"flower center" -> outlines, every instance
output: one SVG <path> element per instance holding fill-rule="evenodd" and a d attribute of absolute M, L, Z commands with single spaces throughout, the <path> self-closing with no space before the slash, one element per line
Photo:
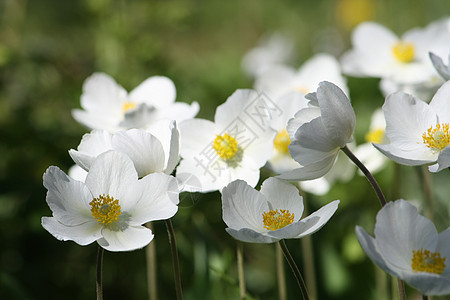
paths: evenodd
<path fill-rule="evenodd" d="M 423 141 L 426 146 L 432 150 L 438 152 L 442 151 L 445 148 L 450 144 L 450 139 L 449 124 L 447 123 L 440 124 L 438 123 L 434 129 L 432 125 L 425 133 L 422 134 Z"/>
<path fill-rule="evenodd" d="M 279 152 L 284 154 L 288 154 L 290 152 L 289 151 L 288 147 L 291 142 L 289 135 L 286 129 L 283 130 L 278 132 L 278 133 L 274 140 L 274 148 Z"/>
<path fill-rule="evenodd" d="M 446 266 L 445 263 L 446 258 L 444 256 L 442 259 L 439 252 L 431 252 L 428 250 L 421 249 L 417 251 L 413 250 L 413 257 L 411 261 L 411 267 L 414 272 L 425 272 L 438 274 L 442 274 L 442 273 Z"/>
<path fill-rule="evenodd" d="M 307 94 L 309 93 L 309 89 L 308 88 L 303 86 L 300 86 L 296 88 L 296 90 L 306 95 Z"/>
<path fill-rule="evenodd" d="M 213 147 L 216 152 L 221 158 L 225 160 L 229 160 L 233 158 L 236 154 L 238 151 L 238 144 L 235 138 L 231 136 L 227 133 L 226 132 L 223 136 L 217 135 L 213 143 Z"/>
<path fill-rule="evenodd" d="M 407 63 L 413 61 L 415 53 L 414 44 L 406 42 L 399 41 L 392 47 L 392 51 L 396 59 L 400 61 L 400 62 Z"/>
<path fill-rule="evenodd" d="M 268 212 L 264 212 L 263 215 L 263 227 L 271 231 L 280 229 L 292 223 L 294 219 L 294 214 L 289 212 L 289 210 L 281 209 L 280 210 L 276 209 L 277 210 L 269 210 Z"/>
<path fill-rule="evenodd" d="M 137 104 L 138 103 L 130 101 L 126 101 L 122 103 L 122 109 L 123 113 L 125 113 L 135 108 L 136 108 Z"/>
<path fill-rule="evenodd" d="M 91 207 L 91 212 L 94 217 L 98 222 L 103 224 L 108 225 L 113 222 L 117 222 L 121 213 L 121 208 L 119 204 L 119 200 L 116 200 L 108 195 L 103 194 L 92 200 L 89 204 Z"/>
<path fill-rule="evenodd" d="M 385 133 L 385 131 L 386 130 L 378 128 L 380 129 L 374 129 L 368 132 L 365 136 L 365 140 L 370 143 L 374 143 L 378 144 L 382 143 Z"/>

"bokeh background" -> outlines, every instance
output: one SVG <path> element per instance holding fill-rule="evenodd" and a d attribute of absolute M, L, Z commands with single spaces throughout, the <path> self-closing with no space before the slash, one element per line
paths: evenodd
<path fill-rule="evenodd" d="M 376 20 L 399 34 L 413 27 L 422 26 L 450 14 L 450 2 L 445 0 L 324 0 L 238 1 L 162 0 L 158 1 L 92 0 L 67 1 L 47 0 L 0 0 L 0 299 L 95 299 L 95 268 L 97 245 L 80 246 L 72 242 L 59 242 L 41 227 L 40 218 L 52 214 L 45 201 L 46 190 L 42 185 L 42 175 L 48 166 L 55 165 L 66 171 L 73 164 L 67 152 L 71 148 L 76 148 L 87 129 L 76 123 L 71 115 L 71 109 L 79 108 L 82 82 L 94 72 L 101 71 L 109 74 L 129 91 L 149 76 L 162 75 L 170 77 L 176 84 L 178 101 L 199 101 L 201 108 L 198 117 L 212 119 L 216 107 L 238 88 L 252 88 L 253 81 L 242 71 L 241 60 L 246 52 L 257 45 L 260 37 L 279 31 L 295 44 L 295 55 L 290 65 L 297 67 L 315 53 L 326 52 L 338 57 L 349 48 L 350 33 L 356 24 L 365 20 Z M 337 183 L 325 197 L 306 194 L 306 200 L 311 211 L 335 199 L 341 199 L 340 207 L 330 223 L 312 237 L 318 299 L 390 299 L 392 280 L 378 271 L 361 250 L 354 234 L 354 225 L 360 225 L 372 232 L 379 204 L 364 177 L 356 176 L 349 183 Z M 185 299 L 239 299 L 236 264 L 236 242 L 226 234 L 221 216 L 220 193 L 182 194 L 179 211 L 173 220 L 178 242 Z M 125 253 L 104 253 L 104 299 L 147 299 L 146 259 L 144 250 Z M 244 254 L 248 299 L 278 299 L 274 245 L 244 244 Z M 423 202 L 425 191 L 421 188 L 423 180 L 421 170 L 391 164 L 376 176 L 389 199 L 404 198 Z M 372 111 L 383 104 L 384 99 L 379 90 L 377 79 L 348 78 L 351 98 L 357 116 L 356 141 L 363 142 Z M 172 265 L 164 222 L 156 222 L 154 226 L 157 261 L 158 293 L 160 299 L 175 299 Z M 431 177 L 434 202 L 434 216 L 439 232 L 450 225 L 448 214 L 450 172 L 442 172 Z M 288 299 L 298 299 L 301 294 L 287 265 L 285 270 Z M 304 265 L 301 241 L 289 240 L 287 244 L 300 267 Z M 410 300 L 420 296 L 409 287 L 407 291 Z M 263 171 L 262 179 L 269 174 Z"/>

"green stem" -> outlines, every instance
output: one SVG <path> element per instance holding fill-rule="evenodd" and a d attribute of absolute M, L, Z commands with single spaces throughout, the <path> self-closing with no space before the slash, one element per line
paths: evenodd
<path fill-rule="evenodd" d="M 369 182 L 372 186 L 379 200 L 382 207 L 386 204 L 386 200 L 384 195 L 380 187 L 377 182 L 373 176 L 370 172 L 348 148 L 347 145 L 340 149 L 348 156 L 363 173 L 365 175 Z"/>
<path fill-rule="evenodd" d="M 246 298 L 246 290 L 245 283 L 244 268 L 243 255 L 244 247 L 242 242 L 238 241 L 237 242 L 237 260 L 238 274 L 239 282 L 240 298 L 241 300 L 245 300 Z"/>
<path fill-rule="evenodd" d="M 174 275 L 177 300 L 182 300 L 183 298 L 182 290 L 181 277 L 179 261 L 178 254 L 173 226 L 170 218 L 164 221 L 166 222 L 165 223 L 167 228 L 169 239 L 169 243 L 171 247 L 172 257 L 173 261 Z"/>
<path fill-rule="evenodd" d="M 421 175 L 423 184 L 423 188 L 426 206 L 427 217 L 433 222 L 434 222 L 434 203 L 432 187 L 432 180 L 431 173 L 428 171 L 427 166 L 421 166 Z"/>
<path fill-rule="evenodd" d="M 279 300 L 286 300 L 286 288 L 285 273 L 284 268 L 283 253 L 280 245 L 277 242 L 276 247 L 276 260 L 277 274 L 278 288 Z"/>
<path fill-rule="evenodd" d="M 98 246 L 97 261 L 97 273 L 96 284 L 97 300 L 101 300 L 103 299 L 102 286 L 102 269 L 103 259 L 104 249 L 100 246 Z"/>
<path fill-rule="evenodd" d="M 429 299 L 428 296 L 424 295 L 422 297 L 423 300 L 428 300 Z"/>
<path fill-rule="evenodd" d="M 291 268 L 294 274 L 298 284 L 301 290 L 302 294 L 304 300 L 309 300 L 309 298 L 306 286 L 304 281 L 298 268 L 289 251 L 284 241 L 285 240 L 280 240 L 279 243 L 283 251 L 283 253 Z"/>
<path fill-rule="evenodd" d="M 404 283 L 401 279 L 397 279 L 397 281 L 399 292 L 399 296 L 401 300 L 406 300 L 406 296 Z"/>
<path fill-rule="evenodd" d="M 158 300 L 157 292 L 157 288 L 156 265 L 156 253 L 155 240 L 151 240 L 153 241 L 147 245 L 145 249 L 146 256 L 147 270 L 147 283 L 148 295 L 150 300 Z M 146 223 L 146 227 L 153 231 L 153 226 L 152 222 Z"/>

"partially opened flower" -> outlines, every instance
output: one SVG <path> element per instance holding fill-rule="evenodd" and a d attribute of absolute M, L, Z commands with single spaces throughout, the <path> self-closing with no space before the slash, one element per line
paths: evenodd
<path fill-rule="evenodd" d="M 342 90 L 334 84 L 325 81 L 320 83 L 316 93 L 307 94 L 307 96 L 315 106 L 302 109 L 296 113 L 295 117 L 289 121 L 287 130 L 292 141 L 289 147 L 290 155 L 302 166 L 298 168 L 280 175 L 278 177 L 283 179 L 292 180 L 309 180 L 321 177 L 329 171 L 335 162 L 337 156 L 340 149 L 353 140 L 352 136 L 354 131 L 356 119 L 355 114 L 349 100 Z"/>
<path fill-rule="evenodd" d="M 386 120 L 386 136 L 390 142 L 389 144 L 375 144 L 375 147 L 388 157 L 398 163 L 406 165 L 419 165 L 435 163 L 428 168 L 432 172 L 437 172 L 450 166 L 450 101 L 450 82 L 446 82 L 436 93 L 429 104 L 422 101 L 411 95 L 401 92 L 395 93 L 387 97 L 383 109 Z"/>
<path fill-rule="evenodd" d="M 282 239 L 301 238 L 315 232 L 325 225 L 338 208 L 339 200 L 336 200 L 326 205 L 310 215 L 302 219 L 303 209 L 303 200 L 295 186 L 275 178 L 269 178 L 262 183 L 261 191 L 255 190 L 244 181 L 238 180 L 232 182 L 222 190 L 222 203 L 223 219 L 227 226 L 226 231 L 236 239 L 246 242 L 255 243 L 271 243 L 276 242 Z"/>
<path fill-rule="evenodd" d="M 177 212 L 178 196 L 177 180 L 172 176 L 161 173 L 153 173 L 139 180 L 132 161 L 125 155 L 116 151 L 109 151 L 98 156 L 92 164 L 86 179 L 85 183 L 75 180 L 68 176 L 57 167 L 53 166 L 49 167 L 43 177 L 44 185 L 48 190 L 46 200 L 52 212 L 53 217 L 42 217 L 42 226 L 56 238 L 63 241 L 71 240 L 81 245 L 86 245 L 96 241 L 103 248 L 110 251 L 128 251 L 144 247 L 154 238 L 151 230 L 141 225 L 150 221 L 167 219 L 171 217 Z"/>
<path fill-rule="evenodd" d="M 177 169 L 177 179 L 182 175 L 188 178 L 195 177 L 202 184 L 186 188 L 192 191 L 206 192 L 220 190 L 233 180 L 240 179 L 247 181 L 250 185 L 255 186 L 260 178 L 260 170 L 271 156 L 273 147 L 273 140 L 276 132 L 268 125 L 269 114 L 274 113 L 268 105 L 270 100 L 252 90 L 237 90 L 229 97 L 225 103 L 217 107 L 215 115 L 214 122 L 202 119 L 193 119 L 180 122 L 181 153 L 182 159 Z"/>
<path fill-rule="evenodd" d="M 113 133 L 103 130 L 95 130 L 88 134 L 84 135 L 80 144 L 76 150 L 72 149 L 68 151 L 75 163 L 86 171 L 89 171 L 91 164 L 99 154 L 112 150 L 120 151 L 130 157 L 136 167 L 139 178 L 154 172 L 163 172 L 170 175 L 179 161 L 179 134 L 175 123 L 161 120 L 153 132 L 158 135 L 158 137 L 151 133 L 142 129 L 132 129 L 125 131 L 120 131 Z"/>
<path fill-rule="evenodd" d="M 111 77 L 103 73 L 96 73 L 86 79 L 83 85 L 83 93 L 81 97 L 81 105 L 84 110 L 74 109 L 72 113 L 74 118 L 80 123 L 91 129 L 102 129 L 110 131 L 114 131 L 135 128 L 146 128 L 155 122 L 162 119 L 167 119 L 179 121 L 192 118 L 198 113 L 199 107 L 198 103 L 194 102 L 190 105 L 180 102 L 175 102 L 176 94 L 175 84 L 169 78 L 162 76 L 154 76 L 147 79 L 129 93 Z"/>
<path fill-rule="evenodd" d="M 369 235 L 365 230 L 358 226 L 356 228 L 356 233 L 361 246 L 372 261 L 379 267 L 391 275 L 403 280 L 425 295 L 443 295 L 450 294 L 450 271 L 448 258 L 450 257 L 450 228 L 438 234 L 434 224 L 428 219 L 420 215 L 413 205 L 404 200 L 398 200 L 387 204 L 378 212 L 374 232 L 375 238 Z"/>

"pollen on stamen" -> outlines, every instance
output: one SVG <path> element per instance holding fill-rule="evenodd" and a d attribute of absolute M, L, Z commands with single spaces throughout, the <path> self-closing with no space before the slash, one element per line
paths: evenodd
<path fill-rule="evenodd" d="M 448 123 L 444 123 L 442 124 L 437 124 L 433 129 L 432 125 L 427 131 L 422 134 L 423 143 L 429 148 L 433 151 L 438 152 L 442 151 L 445 148 L 450 145 L 450 127 Z"/>
<path fill-rule="evenodd" d="M 366 142 L 371 143 L 379 144 L 383 142 L 385 134 L 385 130 L 380 128 L 379 128 L 369 131 L 365 136 L 365 138 Z"/>
<path fill-rule="evenodd" d="M 100 223 L 107 225 L 117 222 L 121 213 L 121 208 L 119 204 L 119 200 L 115 199 L 108 195 L 103 194 L 98 196 L 98 197 L 93 199 L 89 204 L 91 207 L 91 212 L 94 218 Z"/>
<path fill-rule="evenodd" d="M 288 147 L 291 142 L 289 135 L 286 129 L 283 130 L 278 132 L 278 133 L 274 140 L 274 148 L 279 152 L 285 154 L 289 154 L 289 150 Z"/>
<path fill-rule="evenodd" d="M 231 136 L 227 133 L 226 132 L 223 136 L 217 135 L 213 143 L 213 148 L 219 156 L 220 157 L 225 160 L 229 160 L 233 158 L 236 154 L 238 151 L 238 144 L 235 138 Z"/>
<path fill-rule="evenodd" d="M 294 221 L 294 214 L 289 212 L 289 210 L 281 209 L 280 210 L 276 209 L 274 210 L 269 210 L 268 212 L 264 212 L 263 215 L 263 227 L 267 229 L 272 231 L 280 229 L 290 224 Z"/>
<path fill-rule="evenodd" d="M 123 113 L 125 113 L 135 108 L 136 108 L 137 104 L 138 103 L 130 101 L 126 101 L 122 103 L 122 109 Z"/>
<path fill-rule="evenodd" d="M 439 252 L 431 252 L 428 250 L 423 250 L 422 248 L 417 251 L 413 250 L 413 256 L 411 261 L 411 265 L 413 272 L 425 272 L 438 274 L 442 274 L 446 266 L 445 263 L 446 258 L 441 256 Z"/>
<path fill-rule="evenodd" d="M 404 63 L 408 63 L 414 60 L 415 53 L 414 44 L 406 42 L 400 41 L 399 40 L 392 48 L 392 52 L 395 58 L 399 61 Z"/>

